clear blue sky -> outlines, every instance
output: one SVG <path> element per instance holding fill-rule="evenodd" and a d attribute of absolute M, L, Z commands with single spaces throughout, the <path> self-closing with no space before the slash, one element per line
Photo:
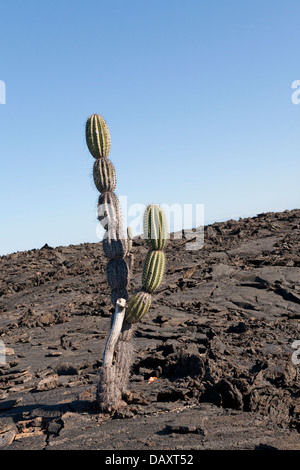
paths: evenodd
<path fill-rule="evenodd" d="M 91 177 L 94 160 L 87 150 L 84 133 L 85 121 L 92 112 L 102 114 L 108 123 L 112 141 L 110 157 L 116 168 L 118 182 L 116 194 L 128 196 L 128 203 L 205 204 L 205 223 L 253 215 L 262 212 L 299 208 L 300 106 L 292 103 L 292 82 L 300 79 L 300 0 L 71 0 L 1 0 L 0 5 L 1 21 L 0 34 L 1 48 L 0 79 L 6 83 L 6 104 L 0 104 L 1 207 L 0 254 L 40 247 L 47 243 L 54 246 L 98 241 L 96 207 L 98 194 Z"/>

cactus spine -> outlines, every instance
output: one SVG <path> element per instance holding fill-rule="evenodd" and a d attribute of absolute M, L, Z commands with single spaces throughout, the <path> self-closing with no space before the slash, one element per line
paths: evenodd
<path fill-rule="evenodd" d="M 106 268 L 106 277 L 111 290 L 111 297 L 115 310 L 111 324 L 111 329 L 106 344 L 102 364 L 99 370 L 99 381 L 97 387 L 97 402 L 104 411 L 111 411 L 117 409 L 121 403 L 122 395 L 125 391 L 130 371 L 132 349 L 131 340 L 134 324 L 141 320 L 149 310 L 152 299 L 151 294 L 159 287 L 164 273 L 165 257 L 163 250 L 167 240 L 167 226 L 164 214 L 160 207 L 156 205 L 147 206 L 144 217 L 144 234 L 150 249 L 146 258 L 142 279 L 142 290 L 134 295 L 130 300 L 127 307 L 129 277 L 133 267 L 132 240 L 132 232 L 129 226 L 127 230 L 128 239 L 125 238 L 122 222 L 120 203 L 114 192 L 116 185 L 116 174 L 113 164 L 108 158 L 110 150 L 110 134 L 105 120 L 97 114 L 92 114 L 86 122 L 86 140 L 89 151 L 96 160 L 93 167 L 93 176 L 95 185 L 100 193 L 98 204 L 98 219 L 106 231 L 103 240 L 103 251 L 108 260 Z"/>

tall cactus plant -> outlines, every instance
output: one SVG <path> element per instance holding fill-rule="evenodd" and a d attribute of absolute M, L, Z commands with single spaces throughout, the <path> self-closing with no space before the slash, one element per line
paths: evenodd
<path fill-rule="evenodd" d="M 98 218 L 105 230 L 103 242 L 103 251 L 108 260 L 106 267 L 106 277 L 111 290 L 111 299 L 115 309 L 111 323 L 111 329 L 107 339 L 101 367 L 98 372 L 97 401 L 101 409 L 109 412 L 118 409 L 122 403 L 122 395 L 126 390 L 132 359 L 132 347 L 131 340 L 134 330 L 135 324 L 145 316 L 151 305 L 152 295 L 159 286 L 163 278 L 165 262 L 164 250 L 167 240 L 167 226 L 164 214 L 160 207 L 152 204 L 147 207 L 144 217 L 144 237 L 147 241 L 149 248 L 143 272 L 141 290 L 133 295 L 128 302 L 128 289 L 130 275 L 133 269 L 132 240 L 132 232 L 129 226 L 127 230 L 128 242 L 125 236 L 122 224 L 122 216 L 119 201 L 114 191 L 116 187 L 116 174 L 114 166 L 108 158 L 110 150 L 110 136 L 107 124 L 101 115 L 93 114 L 88 119 L 86 125 L 86 140 L 89 151 L 96 160 L 93 167 L 93 176 L 96 187 L 100 193 L 98 204 Z"/>

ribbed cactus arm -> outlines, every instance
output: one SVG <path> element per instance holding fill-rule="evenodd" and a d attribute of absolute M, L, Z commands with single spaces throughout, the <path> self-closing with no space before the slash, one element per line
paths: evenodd
<path fill-rule="evenodd" d="M 151 304 L 151 294 L 157 290 L 163 278 L 165 267 L 165 254 L 163 250 L 166 244 L 168 235 L 166 219 L 162 209 L 158 206 L 153 204 L 147 207 L 144 216 L 144 237 L 151 248 L 146 256 L 142 279 L 142 284 L 143 290 L 138 293 L 131 298 L 128 304 L 125 316 L 125 320 L 130 323 L 135 323 L 141 320 L 148 311 Z"/>
<path fill-rule="evenodd" d="M 147 243 L 152 249 L 157 250 L 163 250 L 167 242 L 168 232 L 166 218 L 164 213 L 162 209 L 158 205 L 152 204 L 147 207 L 145 211 L 144 218 L 144 237 L 147 241 Z"/>
<path fill-rule="evenodd" d="M 142 281 L 144 289 L 146 292 L 150 293 L 156 290 L 159 286 L 162 280 L 164 274 L 165 262 L 165 255 L 163 251 L 159 250 L 152 250 L 148 252 L 145 262 L 143 273 Z"/>

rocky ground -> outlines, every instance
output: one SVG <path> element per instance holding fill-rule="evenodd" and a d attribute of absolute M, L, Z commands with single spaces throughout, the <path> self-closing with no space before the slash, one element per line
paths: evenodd
<path fill-rule="evenodd" d="M 128 405 L 112 416 L 98 411 L 95 405 L 95 386 L 110 322 L 112 307 L 104 270 L 106 263 L 100 243 L 54 248 L 45 245 L 42 249 L 16 253 L 0 258 L 0 339 L 5 343 L 6 364 L 0 365 L 0 447 L 6 449 L 121 449 L 172 450 L 179 449 L 300 449 L 300 395 L 299 391 L 300 355 L 295 348 L 295 341 L 300 341 L 300 209 L 281 213 L 265 213 L 255 217 L 205 226 L 205 244 L 201 250 L 186 250 L 187 238 L 171 239 L 166 248 L 167 267 L 163 283 L 154 298 L 150 313 L 137 327 L 134 341 L 135 355 L 128 392 L 124 398 Z M 131 292 L 140 286 L 144 258 L 147 251 L 144 240 L 137 238 L 134 243 L 135 266 Z"/>

